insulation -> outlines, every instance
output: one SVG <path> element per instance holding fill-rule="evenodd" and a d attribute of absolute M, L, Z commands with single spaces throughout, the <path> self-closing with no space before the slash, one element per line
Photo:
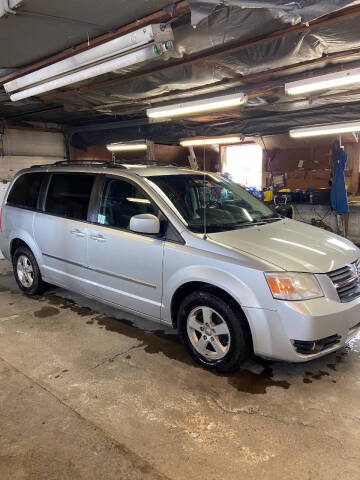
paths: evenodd
<path fill-rule="evenodd" d="M 265 8 L 269 10 L 275 19 L 278 19 L 285 23 L 295 24 L 301 22 L 307 22 L 345 7 L 349 5 L 358 3 L 351 0 L 322 0 L 318 1 L 310 0 L 291 1 L 277 0 L 250 0 L 246 1 L 242 0 L 189 0 L 190 7 L 192 12 L 191 21 L 193 25 L 196 25 L 211 14 L 219 5 L 226 5 L 235 6 L 248 9 Z"/>
<path fill-rule="evenodd" d="M 272 112 L 258 111 L 256 115 L 251 118 L 223 119 L 209 123 L 182 121 L 153 124 L 146 123 L 142 124 L 136 123 L 132 125 L 127 122 L 113 122 L 107 125 L 103 125 L 104 129 L 99 126 L 90 131 L 79 131 L 73 134 L 72 143 L 76 148 L 85 149 L 90 145 L 102 145 L 114 142 L 143 138 L 154 139 L 157 143 L 170 144 L 178 144 L 180 138 L 196 136 L 222 136 L 230 133 L 241 134 L 251 137 L 258 135 L 268 135 L 285 132 L 294 127 L 329 123 L 329 118 L 333 123 L 358 120 L 360 113 L 360 101 L 350 104 L 326 105 L 319 108 L 309 108 L 300 112 L 296 110 L 283 112 L 277 115 Z"/>
<path fill-rule="evenodd" d="M 238 88 L 246 87 L 246 76 L 304 62 L 320 59 L 336 53 L 360 47 L 359 17 L 355 16 L 324 26 L 314 26 L 310 29 L 301 29 L 276 38 L 270 38 L 228 53 L 201 57 L 201 52 L 213 47 L 218 47 L 248 39 L 255 30 L 261 35 L 278 30 L 281 26 L 278 21 L 271 18 L 269 11 L 261 9 L 241 9 L 237 7 L 224 7 L 202 21 L 195 30 L 188 24 L 177 26 L 174 30 L 177 57 L 188 58 L 189 55 L 200 54 L 200 58 L 195 62 L 171 66 L 171 60 L 158 59 L 156 67 L 167 67 L 145 75 L 135 76 L 136 66 L 132 71 L 132 79 L 121 78 L 129 72 L 119 71 L 119 82 L 101 86 L 95 90 L 84 91 L 62 99 L 67 111 L 87 110 L 98 105 L 103 106 L 98 110 L 105 113 L 124 114 L 144 111 L 145 107 L 171 101 L 170 95 L 183 93 L 189 98 L 212 91 L 221 94 L 224 89 L 229 88 L 227 80 L 239 79 L 236 84 Z M 123 107 L 133 103 L 133 107 L 129 110 Z M 162 99 L 160 95 L 168 95 Z M 204 91 L 199 90 L 203 85 Z"/>
<path fill-rule="evenodd" d="M 74 144 L 85 149 L 87 145 L 102 144 L 123 139 L 149 138 L 162 142 L 177 142 L 178 138 L 193 135 L 239 132 L 250 134 L 286 129 L 291 121 L 300 124 L 325 118 L 323 113 L 328 106 L 329 100 L 320 96 L 294 101 L 284 96 L 280 89 L 286 80 L 290 80 L 301 72 L 301 76 L 311 75 L 313 67 L 302 66 L 290 73 L 281 72 L 281 68 L 321 59 L 319 66 L 324 73 L 332 67 L 329 55 L 360 48 L 359 16 L 355 15 L 298 29 L 280 36 L 266 36 L 300 22 L 305 22 L 359 2 L 340 0 L 301 0 L 288 2 L 281 0 L 267 0 L 249 1 L 189 0 L 194 28 L 190 21 L 190 15 L 175 19 L 172 23 L 175 39 L 175 50 L 171 58 L 158 58 L 152 62 L 132 66 L 73 86 L 73 92 L 46 99 L 33 98 L 14 104 L 4 101 L 0 108 L 3 118 L 25 121 L 29 120 L 48 121 L 71 125 L 83 122 L 109 121 L 118 120 L 113 129 L 99 126 L 96 131 L 77 131 L 72 140 Z M 252 98 L 248 106 L 231 112 L 232 120 L 227 113 L 200 119 L 148 125 L 144 110 L 150 106 L 176 103 L 210 94 L 263 92 L 274 88 L 273 93 Z M 356 93 L 342 92 L 332 99 L 334 115 L 342 109 L 345 103 L 349 106 L 349 117 L 355 116 L 355 106 L 360 98 Z M 39 12 L 46 13 L 42 19 L 43 25 L 53 21 L 57 7 L 42 0 L 29 0 L 26 8 L 37 5 Z M 108 14 L 112 0 L 106 0 L 104 11 L 86 9 L 87 17 L 79 21 L 94 22 L 95 16 L 102 25 L 111 24 Z M 144 1 L 134 0 L 124 8 L 125 21 L 131 21 L 132 12 L 140 12 Z M 151 0 L 143 13 L 148 13 L 162 7 L 172 8 L 172 1 Z M 120 12 L 117 6 L 113 20 L 118 26 Z M 23 17 L 19 18 L 20 26 L 28 19 L 22 6 Z M 44 55 L 45 51 L 33 49 L 37 55 Z M 3 67 L 15 66 L 9 62 L 3 62 Z M 55 49 L 42 41 L 43 48 Z M 123 123 L 132 118 L 136 120 L 133 124 Z M 221 53 L 213 55 L 214 49 L 222 49 Z M 360 56 L 351 56 L 352 60 L 360 61 Z M 58 45 L 59 38 L 49 36 Z M 224 49 L 233 45 L 237 46 L 230 51 Z M 29 35 L 25 29 L 22 41 Z M 63 29 L 58 31 L 65 38 Z M 196 55 L 196 61 L 188 61 Z M 260 74 L 268 77 L 253 77 Z M 343 58 L 340 63 L 348 60 Z"/>

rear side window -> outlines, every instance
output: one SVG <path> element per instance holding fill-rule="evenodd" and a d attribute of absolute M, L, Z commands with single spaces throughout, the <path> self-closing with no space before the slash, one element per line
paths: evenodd
<path fill-rule="evenodd" d="M 7 199 L 7 204 L 19 207 L 33 209 L 37 209 L 37 203 L 41 185 L 42 181 L 44 177 L 44 173 L 27 173 L 20 176 L 15 182 L 11 190 Z"/>
<path fill-rule="evenodd" d="M 79 220 L 87 220 L 87 216 L 92 188 L 94 182 L 95 176 L 82 174 L 54 174 L 51 179 L 47 196 L 45 210 L 47 213 Z"/>

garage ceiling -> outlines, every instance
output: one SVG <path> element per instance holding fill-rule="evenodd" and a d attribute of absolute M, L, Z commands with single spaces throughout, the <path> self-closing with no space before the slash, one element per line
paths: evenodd
<path fill-rule="evenodd" d="M 139 1 L 117 0 L 63 0 L 59 1 L 39 0 L 24 0 L 16 10 L 16 15 L 8 15 L 1 19 L 0 40 L 3 46 L 0 50 L 0 68 L 11 69 L 27 65 L 88 40 L 105 33 L 110 32 L 119 26 L 124 25 L 165 7 L 169 4 L 169 0 L 147 0 Z"/>
<path fill-rule="evenodd" d="M 65 55 L 70 55 L 79 44 L 92 45 L 96 37 L 111 38 L 124 26 L 126 32 L 148 23 L 171 22 L 175 38 L 175 50 L 171 58 L 163 58 L 125 70 L 121 70 L 19 102 L 11 102 L 4 90 L 0 95 L 0 119 L 8 123 L 25 125 L 31 122 L 59 123 L 68 130 L 75 145 L 80 147 L 112 141 L 147 137 L 163 143 L 177 142 L 179 136 L 220 134 L 237 132 L 249 135 L 276 133 L 286 131 L 288 127 L 326 122 L 331 114 L 333 121 L 358 119 L 360 111 L 360 89 L 336 90 L 309 97 L 292 98 L 284 95 L 284 81 L 347 68 L 360 66 L 360 2 L 334 0 L 314 2 L 310 0 L 299 2 L 270 1 L 214 0 L 183 0 L 174 5 L 165 0 L 102 1 L 86 0 L 54 2 L 43 0 L 24 0 L 14 13 L 0 17 L 0 66 L 3 83 L 7 74 L 20 75 L 24 66 L 35 70 L 36 63 L 68 49 Z M 149 124 L 145 114 L 146 108 L 216 94 L 233 93 L 239 91 L 247 93 L 250 99 L 248 105 L 234 110 L 169 122 Z"/>

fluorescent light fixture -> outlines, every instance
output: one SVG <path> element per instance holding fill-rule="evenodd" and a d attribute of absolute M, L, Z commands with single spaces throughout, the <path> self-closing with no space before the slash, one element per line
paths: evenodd
<path fill-rule="evenodd" d="M 39 95 L 43 93 L 98 76 L 135 64 L 147 61 L 158 56 L 156 49 L 152 46 L 124 55 L 120 57 L 79 71 L 41 84 L 21 91 L 10 96 L 11 101 L 18 101 L 33 96 Z"/>
<path fill-rule="evenodd" d="M 123 68 L 128 66 L 146 61 L 157 57 L 170 48 L 174 37 L 170 26 L 150 25 L 141 29 L 105 43 L 43 68 L 3 84 L 7 93 L 22 90 L 9 96 L 12 101 L 16 101 L 43 93 Z"/>
<path fill-rule="evenodd" d="M 171 118 L 175 116 L 182 116 L 189 115 L 194 113 L 211 111 L 234 107 L 244 104 L 247 100 L 247 97 L 242 93 L 222 96 L 209 98 L 210 99 L 199 100 L 166 106 L 153 108 L 147 110 L 148 117 L 156 119 L 161 118 Z"/>
<path fill-rule="evenodd" d="M 242 141 L 241 137 L 237 136 L 235 137 L 228 137 L 200 138 L 188 139 L 180 141 L 180 145 L 185 147 L 198 146 L 208 145 L 221 144 L 233 144 L 242 142 Z"/>
<path fill-rule="evenodd" d="M 111 57 L 116 56 L 133 49 L 138 48 L 156 40 L 160 41 L 158 36 L 161 31 L 162 38 L 161 41 L 170 41 L 172 38 L 171 30 L 168 29 L 164 37 L 164 30 L 160 30 L 160 25 L 150 25 L 105 43 L 92 48 L 46 67 L 40 69 L 33 72 L 10 81 L 4 84 L 5 91 L 9 93 L 49 79 L 67 73 L 76 69 L 82 68 Z"/>
<path fill-rule="evenodd" d="M 287 83 L 285 85 L 285 92 L 289 95 L 296 95 L 309 93 L 321 90 L 325 90 L 360 83 L 360 68 L 355 68 L 331 74 L 318 76 L 298 81 Z"/>
<path fill-rule="evenodd" d="M 110 144 L 106 146 L 109 151 L 114 152 L 120 151 L 141 150 L 147 150 L 147 144 L 142 142 L 143 143 L 118 143 Z"/>
<path fill-rule="evenodd" d="M 304 127 L 290 130 L 289 133 L 292 138 L 298 138 L 319 136 L 326 135 L 333 135 L 345 133 L 360 132 L 360 121 L 356 122 L 352 122 L 326 125 L 310 127 Z"/>

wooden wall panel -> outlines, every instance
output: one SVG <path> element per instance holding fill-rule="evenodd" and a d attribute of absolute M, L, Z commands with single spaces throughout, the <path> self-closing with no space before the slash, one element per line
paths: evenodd
<path fill-rule="evenodd" d="M 155 161 L 161 165 L 168 165 L 172 164 L 180 166 L 189 167 L 188 157 L 189 153 L 188 149 L 180 146 L 172 145 L 165 145 L 155 144 L 154 148 L 155 152 Z M 105 146 L 93 146 L 84 151 L 76 149 L 72 149 L 71 156 L 72 160 L 82 162 L 98 160 L 111 161 L 112 156 Z M 219 153 L 217 148 L 211 147 L 206 147 L 205 154 L 206 159 L 205 164 L 207 170 L 212 171 L 216 171 L 220 169 Z M 129 162 L 141 162 L 146 161 L 146 151 L 132 152 L 126 152 L 116 153 L 116 157 L 118 161 Z M 200 168 L 203 168 L 203 161 L 204 153 L 203 148 L 194 148 L 194 152 L 197 157 Z"/>
<path fill-rule="evenodd" d="M 267 185 L 271 185 L 271 174 L 278 173 L 284 173 L 286 187 L 292 190 L 299 189 L 307 189 L 308 187 L 319 188 L 329 188 L 329 180 L 331 175 L 332 153 L 332 139 L 327 140 L 327 144 L 320 144 L 315 140 L 313 145 L 307 143 L 296 148 L 293 148 L 293 142 L 289 145 L 284 144 L 284 148 L 281 148 L 281 135 L 278 142 L 273 138 L 271 143 L 274 148 L 270 151 L 274 156 L 269 168 L 269 174 L 267 176 Z M 359 190 L 360 146 L 349 139 L 343 144 L 348 157 L 345 175 L 349 193 L 356 194 Z"/>

